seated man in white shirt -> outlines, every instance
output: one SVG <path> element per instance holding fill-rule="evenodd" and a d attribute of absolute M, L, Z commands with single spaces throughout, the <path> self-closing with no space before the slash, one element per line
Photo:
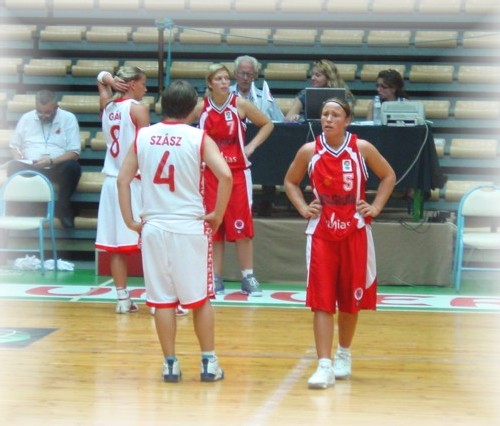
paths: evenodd
<path fill-rule="evenodd" d="M 236 83 L 230 87 L 231 92 L 249 100 L 257 106 L 267 117 L 273 121 L 284 121 L 284 116 L 278 105 L 274 100 L 267 84 L 264 80 L 262 90 L 257 88 L 254 81 L 258 77 L 260 66 L 256 58 L 247 55 L 241 56 L 235 59 L 234 75 Z"/>
<path fill-rule="evenodd" d="M 249 100 L 253 103 L 269 118 L 273 121 L 278 122 L 284 121 L 284 115 L 272 96 L 266 81 L 264 80 L 262 90 L 257 88 L 254 81 L 259 76 L 260 65 L 256 58 L 246 55 L 237 57 L 234 63 L 234 75 L 236 83 L 230 86 L 230 91 Z M 258 206 L 257 213 L 260 216 L 270 216 L 272 212 L 272 202 L 275 192 L 275 187 L 263 185 L 263 196 Z"/>
<path fill-rule="evenodd" d="M 52 183 L 57 183 L 59 188 L 56 206 L 56 215 L 61 221 L 63 227 L 70 228 L 74 226 L 74 214 L 70 205 L 70 199 L 76 188 L 81 175 L 81 168 L 78 160 L 80 153 L 80 144 L 79 127 L 75 114 L 58 108 L 56 96 L 52 91 L 42 90 L 36 94 L 36 109 L 25 113 L 19 120 L 9 145 L 14 159 L 8 166 L 8 176 L 20 170 L 35 170 L 47 176 Z"/>

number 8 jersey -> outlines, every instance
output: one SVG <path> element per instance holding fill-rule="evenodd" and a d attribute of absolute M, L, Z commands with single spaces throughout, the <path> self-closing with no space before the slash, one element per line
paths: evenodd
<path fill-rule="evenodd" d="M 131 117 L 130 113 L 131 105 L 135 103 L 138 104 L 141 102 L 128 98 L 120 98 L 107 104 L 102 113 L 102 125 L 103 133 L 107 148 L 104 164 L 102 172 L 109 176 L 118 176 L 119 171 L 126 155 L 134 141 L 136 134 L 137 128 Z"/>

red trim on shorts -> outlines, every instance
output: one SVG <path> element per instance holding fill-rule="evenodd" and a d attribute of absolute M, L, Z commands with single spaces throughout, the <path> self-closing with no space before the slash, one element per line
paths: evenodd
<path fill-rule="evenodd" d="M 136 245 L 122 246 L 115 247 L 111 246 L 107 246 L 99 244 L 95 244 L 95 248 L 101 250 L 112 253 L 132 254 L 135 253 L 140 252 L 140 248 Z"/>
<path fill-rule="evenodd" d="M 161 303 L 146 301 L 146 306 L 162 309 L 171 308 L 169 309 L 176 308 L 179 306 L 179 305 L 186 309 L 191 309 L 189 310 L 197 309 L 201 307 L 208 301 L 208 297 L 206 297 L 199 301 L 193 303 L 185 304 L 180 305 L 179 301 L 168 303 Z"/>

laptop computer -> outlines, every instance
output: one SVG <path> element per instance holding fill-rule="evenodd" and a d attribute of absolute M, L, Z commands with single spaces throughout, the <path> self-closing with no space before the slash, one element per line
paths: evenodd
<path fill-rule="evenodd" d="M 344 100 L 346 99 L 346 88 L 338 88 L 325 87 L 321 88 L 305 88 L 305 101 L 304 116 L 305 120 L 310 121 L 319 121 L 321 117 L 321 110 L 323 102 L 331 98 L 338 98 Z"/>

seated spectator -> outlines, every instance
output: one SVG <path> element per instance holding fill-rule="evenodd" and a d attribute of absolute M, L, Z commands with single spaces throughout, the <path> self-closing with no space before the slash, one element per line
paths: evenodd
<path fill-rule="evenodd" d="M 314 63 L 311 78 L 311 87 L 321 88 L 321 87 L 344 88 L 346 89 L 346 96 L 347 100 L 353 100 L 353 95 L 341 76 L 335 64 L 328 60 L 322 59 Z M 285 121 L 297 121 L 303 118 L 303 113 L 305 105 L 305 88 L 298 93 L 285 118 Z"/>
<path fill-rule="evenodd" d="M 241 56 L 235 59 L 234 75 L 236 83 L 229 87 L 231 92 L 251 101 L 254 104 L 272 121 L 284 121 L 284 116 L 278 105 L 274 100 L 269 89 L 267 82 L 264 79 L 262 90 L 257 88 L 254 81 L 259 74 L 260 66 L 256 58 L 247 55 Z"/>
<path fill-rule="evenodd" d="M 403 78 L 399 72 L 393 69 L 379 71 L 376 84 L 377 93 L 380 98 L 381 103 L 388 101 L 404 100 L 409 98 L 404 89 L 404 82 Z M 372 121 L 373 100 L 368 107 L 367 119 Z"/>
<path fill-rule="evenodd" d="M 260 65 L 256 58 L 246 55 L 237 57 L 234 63 L 234 75 L 236 83 L 229 87 L 231 92 L 249 100 L 270 119 L 276 122 L 280 122 L 284 121 L 284 115 L 278 105 L 273 99 L 266 81 L 263 82 L 263 89 L 261 90 L 256 87 L 254 81 L 259 73 Z M 274 198 L 276 190 L 274 186 L 269 186 L 263 185 L 262 190 L 262 198 L 257 208 L 258 216 L 271 216 L 272 212 L 272 202 Z"/>
<path fill-rule="evenodd" d="M 58 194 L 56 206 L 56 215 L 61 221 L 63 227 L 70 228 L 74 226 L 74 213 L 71 208 L 70 199 L 78 184 L 81 174 L 81 168 L 78 162 L 80 151 L 79 125 L 74 114 L 58 108 L 55 92 L 43 90 L 36 93 L 36 109 L 26 113 L 20 118 L 10 142 L 10 146 L 14 160 L 8 164 L 8 175 L 23 170 L 35 170 L 47 176 L 51 182 L 58 184 Z"/>

